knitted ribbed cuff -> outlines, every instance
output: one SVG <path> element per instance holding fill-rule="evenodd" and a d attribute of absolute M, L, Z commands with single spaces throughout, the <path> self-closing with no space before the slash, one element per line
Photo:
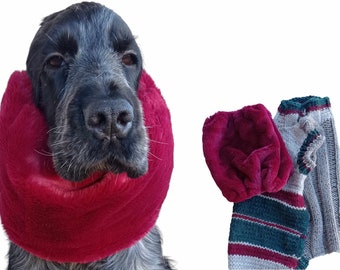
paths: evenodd
<path fill-rule="evenodd" d="M 289 100 L 282 100 L 278 108 L 278 112 L 281 114 L 293 114 L 295 113 L 301 116 L 305 115 L 310 112 L 312 111 L 321 110 L 325 108 L 331 107 L 330 101 L 328 97 L 320 98 L 322 97 L 312 96 L 308 96 L 304 97 L 299 97 L 293 98 Z"/>

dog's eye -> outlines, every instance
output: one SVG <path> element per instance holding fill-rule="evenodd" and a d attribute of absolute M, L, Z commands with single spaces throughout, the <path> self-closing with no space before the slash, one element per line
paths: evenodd
<path fill-rule="evenodd" d="M 64 58 L 60 55 L 54 55 L 50 57 L 47 61 L 47 65 L 52 68 L 58 68 L 64 65 L 65 61 L 64 63 Z"/>
<path fill-rule="evenodd" d="M 122 63 L 127 66 L 131 66 L 136 64 L 137 62 L 137 56 L 135 54 L 131 53 L 127 53 L 122 56 Z"/>

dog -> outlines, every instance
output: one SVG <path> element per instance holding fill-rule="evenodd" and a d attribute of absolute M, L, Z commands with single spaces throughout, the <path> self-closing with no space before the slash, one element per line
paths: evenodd
<path fill-rule="evenodd" d="M 131 178 L 136 178 L 145 174 L 148 169 L 148 138 L 143 119 L 142 105 L 136 95 L 143 66 L 141 52 L 128 26 L 117 13 L 102 5 L 92 2 L 82 2 L 45 17 L 31 44 L 27 59 L 27 72 L 32 82 L 34 102 L 46 118 L 49 130 L 48 142 L 56 172 L 65 179 L 75 182 L 80 182 L 96 171 L 106 171 L 118 174 L 124 172 Z M 37 257 L 10 242 L 8 270 L 24 269 L 29 270 L 80 269 L 105 270 L 168 270 L 174 269 L 170 260 L 162 254 L 162 241 L 159 229 L 155 226 L 146 236 L 130 247 L 99 261 L 84 264 L 71 262 L 67 263 L 52 262 Z"/>

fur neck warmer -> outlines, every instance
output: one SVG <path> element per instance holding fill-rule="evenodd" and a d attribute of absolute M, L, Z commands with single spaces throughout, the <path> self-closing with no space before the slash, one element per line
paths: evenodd
<path fill-rule="evenodd" d="M 0 208 L 1 220 L 10 240 L 22 248 L 39 257 L 49 260 L 61 262 L 75 262 L 84 263 L 104 258 L 122 249 L 129 247 L 139 240 L 154 226 L 169 187 L 173 166 L 173 151 L 174 145 L 169 111 L 161 93 L 145 70 L 141 76 L 138 94 L 143 106 L 145 122 L 150 140 L 149 169 L 147 174 L 137 179 L 129 179 L 125 173 L 117 175 L 111 173 L 94 175 L 80 183 L 71 182 L 59 177 L 54 170 L 47 143 L 47 127 L 43 115 L 32 102 L 32 88 L 30 80 L 25 71 L 17 71 L 12 74 L 1 104 L 0 119 Z"/>

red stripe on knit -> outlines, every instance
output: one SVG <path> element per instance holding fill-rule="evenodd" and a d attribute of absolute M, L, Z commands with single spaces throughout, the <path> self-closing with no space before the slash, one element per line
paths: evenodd
<path fill-rule="evenodd" d="M 290 268 L 296 268 L 298 263 L 297 259 L 287 256 L 281 254 L 273 251 L 254 246 L 252 246 L 241 244 L 235 244 L 229 243 L 228 248 L 228 254 L 231 255 L 237 255 L 254 257 L 265 260 L 271 261 L 282 264 Z"/>
<path fill-rule="evenodd" d="M 233 218 L 237 218 L 250 221 L 251 222 L 259 223 L 260 224 L 278 229 L 282 231 L 288 232 L 288 233 L 296 235 L 302 238 L 304 238 L 304 235 L 300 232 L 291 228 L 275 223 L 266 221 L 264 220 L 249 216 L 236 213 L 235 212 L 232 216 Z"/>
<path fill-rule="evenodd" d="M 304 198 L 303 196 L 296 193 L 289 192 L 287 191 L 281 190 L 281 191 L 274 193 L 266 193 L 262 195 L 265 195 L 267 197 L 279 200 L 290 205 L 294 207 L 303 208 L 305 208 L 305 203 Z"/>

